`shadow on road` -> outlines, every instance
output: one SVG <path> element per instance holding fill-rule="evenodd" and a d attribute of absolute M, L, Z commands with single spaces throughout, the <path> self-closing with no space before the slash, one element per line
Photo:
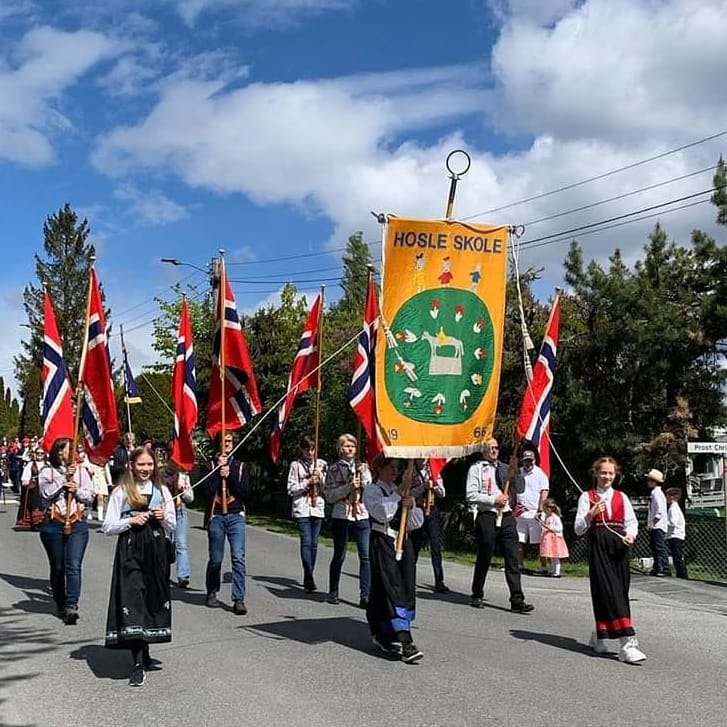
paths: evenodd
<path fill-rule="evenodd" d="M 290 578 L 269 576 L 254 576 L 252 580 L 266 584 L 271 584 L 264 587 L 268 592 L 277 597 L 283 599 L 295 599 L 316 602 L 320 602 L 324 600 L 327 594 L 319 591 L 310 594 L 306 592 L 298 581 Z"/>
<path fill-rule="evenodd" d="M 548 633 L 544 633 L 515 629 L 511 629 L 510 634 L 515 638 L 527 641 L 536 641 L 545 645 L 577 653 L 593 656 L 594 652 L 587 645 L 572 638 Z"/>
<path fill-rule="evenodd" d="M 359 652 L 372 654 L 371 640 L 367 624 L 359 620 L 347 617 L 308 619 L 299 619 L 291 617 L 285 620 L 251 626 L 240 626 L 247 631 L 261 635 L 266 635 L 271 638 L 291 640 L 310 645 L 316 645 L 330 642 L 342 645 Z"/>
<path fill-rule="evenodd" d="M 417 590 L 417 600 L 432 601 L 439 601 L 461 605 L 468 605 L 471 599 L 470 595 L 453 591 L 451 590 L 447 593 L 443 594 L 434 592 L 433 588 L 420 586 Z"/>
<path fill-rule="evenodd" d="M 89 668 L 97 678 L 116 680 L 128 680 L 132 664 L 129 652 L 122 650 L 108 649 L 97 644 L 90 644 L 81 647 L 69 653 L 70 658 L 86 662 Z"/>
<path fill-rule="evenodd" d="M 48 580 L 44 579 L 33 578 L 7 573 L 0 573 L 0 578 L 15 588 L 24 592 L 27 600 L 19 601 L 14 604 L 12 608 L 30 613 L 44 613 L 54 614 L 56 610 L 56 606 L 52 599 L 51 592 Z"/>

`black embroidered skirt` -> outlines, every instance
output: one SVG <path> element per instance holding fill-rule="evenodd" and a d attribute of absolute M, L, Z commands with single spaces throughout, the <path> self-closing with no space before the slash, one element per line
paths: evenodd
<path fill-rule="evenodd" d="M 171 642 L 171 605 L 168 562 L 164 531 L 159 523 L 155 521 L 141 526 L 135 526 L 118 537 L 113 567 L 110 597 L 108 606 L 105 644 L 107 648 L 131 649 L 134 641 L 149 643 Z"/>

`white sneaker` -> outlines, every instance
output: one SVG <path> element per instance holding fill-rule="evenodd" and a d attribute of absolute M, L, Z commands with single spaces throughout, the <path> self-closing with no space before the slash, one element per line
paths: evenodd
<path fill-rule="evenodd" d="M 597 632 L 592 632 L 591 636 L 589 640 L 589 646 L 595 653 L 600 654 L 605 654 L 609 653 L 607 645 L 603 639 L 598 639 L 596 633 Z"/>
<path fill-rule="evenodd" d="M 623 662 L 632 664 L 641 662 L 647 658 L 645 654 L 637 648 L 639 643 L 635 637 L 628 637 L 621 640 L 621 648 L 618 655 L 618 659 Z"/>

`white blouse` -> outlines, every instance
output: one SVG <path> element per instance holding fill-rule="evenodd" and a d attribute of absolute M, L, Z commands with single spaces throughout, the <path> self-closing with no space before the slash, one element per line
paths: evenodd
<path fill-rule="evenodd" d="M 106 514 L 101 530 L 107 535 L 118 535 L 128 530 L 132 527 L 128 513 L 133 510 L 126 497 L 123 487 L 117 486 L 110 495 L 107 507 Z M 167 535 L 171 536 L 176 528 L 176 509 L 170 491 L 162 485 L 161 492 L 163 502 L 158 503 L 164 507 L 164 519 L 160 522 Z M 154 488 L 151 480 L 139 484 L 139 489 L 142 494 L 149 495 L 154 495 Z M 153 499 L 150 507 L 157 506 Z"/>
<path fill-rule="evenodd" d="M 592 505 L 589 499 L 589 494 L 587 490 L 579 497 L 575 522 L 574 529 L 576 535 L 581 536 L 586 533 L 590 526 L 585 517 Z M 624 507 L 624 528 L 627 535 L 631 535 L 635 538 L 638 531 L 638 523 L 631 503 L 628 497 L 621 491 Z M 605 488 L 597 487 L 596 491 L 601 501 L 604 501 L 606 507 L 605 516 L 608 521 L 611 517 L 611 507 L 614 491 L 612 487 Z"/>

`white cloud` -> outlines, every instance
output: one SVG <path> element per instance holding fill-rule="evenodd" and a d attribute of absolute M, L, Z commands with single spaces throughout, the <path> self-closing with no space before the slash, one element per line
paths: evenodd
<path fill-rule="evenodd" d="M 506 21 L 492 54 L 493 71 L 499 82 L 499 95 L 504 105 L 496 120 L 502 128 L 571 140 L 575 138 L 609 140 L 620 145 L 640 144 L 647 139 L 695 137 L 708 134 L 724 124 L 727 88 L 721 79 L 727 58 L 727 2 L 723 0 L 667 0 L 647 3 L 636 0 L 588 0 L 549 26 L 537 23 L 527 16 L 515 15 Z"/>
<path fill-rule="evenodd" d="M 114 193 L 114 197 L 119 200 L 130 203 L 129 214 L 133 216 L 142 224 L 157 225 L 164 225 L 177 222 L 188 217 L 189 213 L 186 208 L 170 199 L 158 190 L 142 191 L 132 185 L 127 184 L 117 188 Z"/>
<path fill-rule="evenodd" d="M 74 120 L 64 114 L 59 103 L 62 94 L 73 85 L 91 68 L 102 60 L 117 53 L 118 46 L 115 41 L 99 33 L 84 30 L 65 32 L 44 26 L 31 30 L 0 64 L 0 158 L 33 166 L 47 164 L 53 160 L 54 154 L 50 137 L 54 132 L 71 128 Z"/>
<path fill-rule="evenodd" d="M 444 214 L 448 183 L 443 161 L 452 147 L 468 148 L 474 163 L 459 188 L 455 214 L 465 217 L 609 171 L 722 129 L 727 115 L 727 86 L 720 81 L 727 54 L 721 41 L 727 34 L 726 0 L 667 0 L 655 4 L 631 0 L 595 0 L 556 3 L 546 15 L 525 1 L 508 3 L 492 58 L 492 76 L 476 65 L 412 70 L 286 83 L 251 83 L 233 89 L 223 80 L 172 77 L 160 86 L 159 101 L 137 125 L 118 128 L 100 138 L 92 160 L 105 173 L 121 176 L 143 170 L 171 172 L 190 185 L 224 193 L 242 193 L 259 204 L 291 203 L 332 220 L 335 231 L 331 245 L 340 246 L 353 230 L 363 229 L 372 240 L 379 236 L 369 210 L 428 216 Z M 661 181 L 714 163 L 722 144 L 719 140 L 580 188 L 485 216 L 491 222 L 521 223 Z M 711 186 L 708 174 L 551 222 L 530 225 L 527 239 L 606 218 Z M 455 128 L 485 112 L 492 125 L 524 135 L 529 142 L 510 152 L 490 153 Z M 607 256 L 616 245 L 632 252 L 642 246 L 655 219 L 583 240 L 586 248 Z M 668 229 L 683 242 L 694 225 L 713 230 L 711 209 L 706 205 L 663 218 Z M 565 244 L 530 249 L 523 261 L 546 265 L 554 276 L 560 274 Z M 420 130 L 428 130 L 428 143 L 414 142 Z"/>
<path fill-rule="evenodd" d="M 234 16 L 243 24 L 250 27 L 268 27 L 272 28 L 287 27 L 306 17 L 320 14 L 326 12 L 346 10 L 358 5 L 358 0 L 169 0 L 176 8 L 185 23 L 191 26 L 195 24 L 200 15 L 210 12 L 223 10 Z"/>

